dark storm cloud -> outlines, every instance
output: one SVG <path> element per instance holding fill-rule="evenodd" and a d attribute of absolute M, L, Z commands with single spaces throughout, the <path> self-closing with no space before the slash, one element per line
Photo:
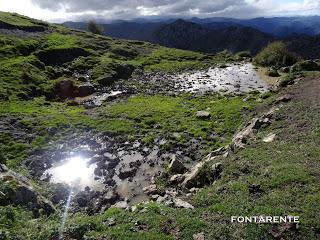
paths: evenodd
<path fill-rule="evenodd" d="M 233 17 L 243 17 L 254 14 L 256 10 L 252 7 L 244 0 L 179 0 L 175 1 L 169 0 L 53 0 L 32 0 L 33 3 L 44 9 L 49 9 L 53 11 L 58 11 L 62 9 L 69 13 L 75 13 L 79 14 L 83 13 L 84 17 L 88 12 L 103 16 L 104 14 L 109 18 L 129 18 L 152 15 L 171 16 L 178 16 L 199 15 L 204 14 L 208 16 L 219 16 L 224 14 L 222 13 L 228 13 Z"/>

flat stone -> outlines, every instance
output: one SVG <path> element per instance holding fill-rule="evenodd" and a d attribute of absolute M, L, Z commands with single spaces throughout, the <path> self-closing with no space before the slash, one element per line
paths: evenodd
<path fill-rule="evenodd" d="M 144 193 L 146 193 L 148 195 L 154 195 L 158 193 L 158 190 L 156 185 L 154 184 L 148 186 L 144 188 L 143 189 Z"/>
<path fill-rule="evenodd" d="M 173 201 L 174 207 L 178 208 L 193 209 L 194 209 L 194 206 L 193 206 L 189 203 L 182 200 L 178 198 L 177 198 L 173 199 Z"/>
<path fill-rule="evenodd" d="M 209 112 L 205 111 L 198 111 L 196 115 L 198 118 L 203 119 L 210 119 L 211 118 L 211 114 Z"/>
<path fill-rule="evenodd" d="M 272 133 L 271 133 L 268 135 L 264 138 L 263 137 L 263 142 L 268 143 L 273 142 L 275 140 L 276 136 L 276 134 Z"/>
<path fill-rule="evenodd" d="M 280 97 L 275 100 L 275 103 L 286 102 L 287 102 L 291 101 L 293 97 L 292 96 L 292 95 L 287 94 L 285 95 Z"/>
<path fill-rule="evenodd" d="M 203 232 L 198 233 L 193 235 L 193 240 L 205 240 L 205 236 Z"/>
<path fill-rule="evenodd" d="M 121 209 L 127 209 L 129 206 L 127 202 L 125 201 L 121 201 L 119 202 L 118 202 L 111 207 L 113 207 Z"/>
<path fill-rule="evenodd" d="M 181 174 L 177 174 L 172 176 L 171 177 L 169 180 L 170 183 L 173 184 L 178 184 L 182 182 L 183 182 L 183 181 L 185 178 L 185 176 Z"/>

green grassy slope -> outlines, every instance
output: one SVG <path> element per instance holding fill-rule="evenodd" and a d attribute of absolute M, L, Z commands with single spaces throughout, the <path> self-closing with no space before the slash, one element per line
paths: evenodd
<path fill-rule="evenodd" d="M 55 83 L 63 78 L 69 77 L 67 73 L 62 68 L 80 72 L 92 71 L 93 82 L 98 86 L 111 84 L 113 80 L 117 79 L 117 70 L 120 64 L 129 64 L 135 67 L 143 68 L 147 71 L 156 70 L 172 71 L 187 68 L 202 67 L 208 64 L 222 60 L 225 56 L 207 56 L 203 54 L 186 51 L 170 49 L 142 42 L 132 41 L 116 40 L 105 37 L 84 32 L 76 31 L 67 29 L 58 25 L 52 25 L 18 15 L 0 12 L 0 23 L 11 24 L 4 27 L 10 30 L 18 30 L 41 25 L 42 29 L 30 30 L 23 33 L 14 33 L 0 32 L 0 70 L 2 74 L 0 90 L 0 98 L 5 99 L 15 96 L 22 98 L 27 98 L 44 95 L 49 96 Z"/>

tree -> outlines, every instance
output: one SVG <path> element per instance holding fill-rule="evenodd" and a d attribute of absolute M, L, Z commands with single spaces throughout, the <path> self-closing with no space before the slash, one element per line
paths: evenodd
<path fill-rule="evenodd" d="M 99 34 L 102 35 L 104 31 L 102 27 L 94 21 L 92 19 L 90 22 L 89 20 L 87 27 L 89 31 L 95 34 Z"/>
<path fill-rule="evenodd" d="M 274 66 L 277 67 L 289 66 L 297 62 L 298 58 L 297 55 L 289 51 L 284 43 L 280 41 L 276 41 L 276 42 L 271 43 L 267 46 L 259 53 L 257 55 L 254 60 L 256 64 L 266 67 Z"/>

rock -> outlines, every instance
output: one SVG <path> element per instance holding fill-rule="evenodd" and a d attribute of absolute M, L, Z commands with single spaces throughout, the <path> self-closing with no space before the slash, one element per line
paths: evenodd
<path fill-rule="evenodd" d="M 212 158 L 213 157 L 215 156 L 224 155 L 227 151 L 228 153 L 228 147 L 222 147 L 220 148 L 219 148 L 215 150 L 210 154 Z"/>
<path fill-rule="evenodd" d="M 127 79 L 131 77 L 133 72 L 134 72 L 135 68 L 133 65 L 125 64 L 120 64 L 116 67 L 116 71 L 118 75 L 118 78 L 123 79 Z"/>
<path fill-rule="evenodd" d="M 212 165 L 211 168 L 212 172 L 212 176 L 214 180 L 219 178 L 223 170 L 223 166 L 222 163 L 216 163 Z"/>
<path fill-rule="evenodd" d="M 85 97 L 90 95 L 94 93 L 95 91 L 95 89 L 93 85 L 89 84 L 83 84 L 85 85 L 81 85 L 77 87 L 77 92 L 78 92 L 77 96 L 80 97 Z"/>
<path fill-rule="evenodd" d="M 102 175 L 102 170 L 99 168 L 95 168 L 94 170 L 94 174 L 97 176 L 101 177 L 103 174 Z"/>
<path fill-rule="evenodd" d="M 275 140 L 276 136 L 276 134 L 272 133 L 271 133 L 268 135 L 264 138 L 263 137 L 263 142 L 268 143 L 273 142 Z"/>
<path fill-rule="evenodd" d="M 182 182 L 183 182 L 183 181 L 185 178 L 185 176 L 181 174 L 177 174 L 172 176 L 171 177 L 169 180 L 170 184 L 178 184 Z"/>
<path fill-rule="evenodd" d="M 77 194 L 75 198 L 75 201 L 80 208 L 83 208 L 88 206 L 89 204 L 89 195 L 85 193 L 81 192 L 82 193 Z"/>
<path fill-rule="evenodd" d="M 148 195 L 153 195 L 158 193 L 158 190 L 156 185 L 154 184 L 148 186 L 144 188 L 143 187 L 143 192 L 147 194 Z"/>
<path fill-rule="evenodd" d="M 287 94 L 285 95 L 280 97 L 275 100 L 276 105 L 277 104 L 283 102 L 287 102 L 291 101 L 293 97 L 292 96 L 292 95 Z"/>
<path fill-rule="evenodd" d="M 106 151 L 103 155 L 106 159 L 108 161 L 115 161 L 117 158 L 114 154 L 107 152 Z"/>
<path fill-rule="evenodd" d="M 254 138 L 256 131 L 260 129 L 264 126 L 265 126 L 269 125 L 274 114 L 277 109 L 278 108 L 272 108 L 271 110 L 265 113 L 259 118 L 253 118 L 249 124 L 242 130 L 236 134 L 231 143 L 230 147 L 233 152 L 235 152 L 239 149 L 243 149 L 248 142 L 251 138 Z"/>
<path fill-rule="evenodd" d="M 156 201 L 158 203 L 162 203 L 168 199 L 168 196 L 166 195 L 164 196 L 159 196 Z"/>
<path fill-rule="evenodd" d="M 155 201 L 161 196 L 157 194 L 153 195 L 151 195 L 150 198 L 151 200 Z"/>
<path fill-rule="evenodd" d="M 191 193 L 197 193 L 199 190 L 199 188 L 192 188 L 188 191 Z"/>
<path fill-rule="evenodd" d="M 56 82 L 55 90 L 56 94 L 61 98 L 64 99 L 69 98 L 73 98 L 77 95 L 75 95 L 76 88 L 73 81 L 69 79 L 65 79 L 61 81 L 57 83 Z"/>
<path fill-rule="evenodd" d="M 290 71 L 290 67 L 283 67 L 279 70 L 284 73 L 289 73 Z"/>
<path fill-rule="evenodd" d="M 27 179 L 11 171 L 9 171 L 4 173 L 0 173 L 0 182 L 6 186 L 2 191 L 0 195 L 0 205 L 6 206 L 11 204 L 23 206 L 33 211 L 34 217 L 40 217 L 40 210 L 42 210 L 46 215 L 50 215 L 56 211 L 52 203 L 42 196 L 35 190 L 33 189 L 31 185 Z"/>
<path fill-rule="evenodd" d="M 212 157 L 209 154 L 204 160 L 198 163 L 188 172 L 184 174 L 185 179 L 184 180 L 181 185 L 181 186 L 185 187 L 189 189 L 195 187 L 201 187 L 214 181 L 219 178 L 223 168 L 221 163 L 218 163 L 212 164 L 212 160 L 213 162 L 217 156 Z M 208 172 L 208 166 L 209 168 L 211 164 L 211 170 L 210 168 Z"/>
<path fill-rule="evenodd" d="M 173 132 L 173 137 L 177 139 L 181 139 L 181 134 L 176 132 L 174 134 Z"/>
<path fill-rule="evenodd" d="M 198 233 L 193 235 L 193 240 L 205 240 L 205 236 L 203 232 Z"/>
<path fill-rule="evenodd" d="M 108 218 L 106 222 L 106 225 L 110 227 L 116 225 L 116 220 L 113 218 Z"/>
<path fill-rule="evenodd" d="M 137 170 L 137 166 L 126 166 L 128 165 L 125 166 L 120 168 L 119 173 L 119 175 L 118 175 L 120 179 L 124 179 L 132 177 L 136 174 Z"/>
<path fill-rule="evenodd" d="M 121 201 L 119 202 L 118 202 L 111 207 L 113 207 L 121 209 L 127 209 L 129 206 L 127 202 L 125 201 Z"/>
<path fill-rule="evenodd" d="M 178 198 L 174 198 L 173 201 L 174 207 L 178 208 L 193 209 L 194 209 L 194 206 L 193 206 L 189 203 L 182 200 Z"/>
<path fill-rule="evenodd" d="M 26 205 L 30 204 L 35 206 L 36 204 L 37 206 L 37 195 L 34 190 L 30 187 L 29 187 L 22 185 L 23 186 L 18 186 L 16 189 L 15 198 L 15 202 L 22 205 Z"/>
<path fill-rule="evenodd" d="M 191 188 L 197 185 L 198 176 L 200 171 L 205 164 L 205 161 L 202 161 L 197 164 L 191 169 L 190 173 L 183 174 L 185 178 L 182 184 L 182 186 L 186 187 L 187 188 Z"/>
<path fill-rule="evenodd" d="M 1 164 L 0 165 L 0 172 L 7 172 L 10 170 L 5 166 L 7 165 Z"/>
<path fill-rule="evenodd" d="M 135 212 L 137 210 L 137 206 L 135 205 L 131 207 L 131 212 Z"/>
<path fill-rule="evenodd" d="M 177 159 L 176 155 L 172 155 L 171 157 L 171 161 L 168 167 L 169 171 L 175 173 L 180 173 L 180 174 L 185 172 L 186 170 L 186 168 L 182 162 Z"/>
<path fill-rule="evenodd" d="M 118 201 L 120 197 L 119 197 L 118 193 L 112 190 L 110 191 L 108 191 L 103 197 L 103 203 L 106 204 L 113 204 L 117 201 Z"/>
<path fill-rule="evenodd" d="M 249 184 L 248 190 L 249 188 L 249 192 L 250 194 L 254 194 L 259 193 L 264 191 L 262 190 L 260 185 L 252 184 L 250 186 Z"/>
<path fill-rule="evenodd" d="M 211 118 L 211 114 L 209 112 L 205 111 L 198 111 L 196 115 L 198 117 L 196 118 L 203 119 L 203 120 L 210 119 Z"/>

